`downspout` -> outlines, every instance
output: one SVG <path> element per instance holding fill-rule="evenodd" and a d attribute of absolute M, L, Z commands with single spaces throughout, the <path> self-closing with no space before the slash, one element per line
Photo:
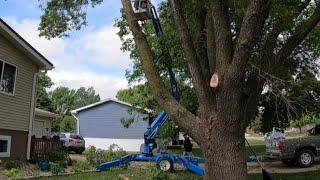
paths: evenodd
<path fill-rule="evenodd" d="M 33 123 L 35 115 L 35 108 L 36 92 L 37 76 L 37 75 L 42 72 L 40 71 L 36 73 L 35 72 L 33 79 L 32 97 L 30 108 L 30 112 L 29 127 L 28 137 L 27 148 L 27 160 L 30 160 L 31 146 L 31 139 L 33 127 Z"/>
<path fill-rule="evenodd" d="M 77 124 L 76 127 L 77 125 L 76 130 L 76 134 L 79 135 L 80 135 L 80 125 L 78 117 L 76 115 L 78 114 L 75 112 L 71 112 L 71 114 L 76 120 Z"/>

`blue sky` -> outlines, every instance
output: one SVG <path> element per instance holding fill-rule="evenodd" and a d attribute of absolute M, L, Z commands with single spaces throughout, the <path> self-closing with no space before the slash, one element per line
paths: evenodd
<path fill-rule="evenodd" d="M 69 38 L 48 40 L 38 37 L 39 32 L 37 30 L 42 12 L 38 6 L 39 4 L 38 0 L 0 0 L 0 17 L 3 19 L 25 39 L 45 56 L 55 65 L 55 69 L 48 73 L 55 83 L 54 87 L 61 86 L 67 86 L 71 88 L 77 88 L 81 86 L 93 86 L 103 98 L 114 97 L 117 91 L 127 87 L 127 82 L 124 75 L 126 69 L 130 69 L 130 61 L 128 53 L 124 53 L 120 51 L 121 42 L 116 34 L 117 30 L 113 25 L 115 21 L 120 15 L 120 0 L 105 0 L 101 5 L 94 8 L 88 8 L 88 26 L 79 32 L 73 32 Z M 160 0 L 152 2 L 156 5 Z"/>

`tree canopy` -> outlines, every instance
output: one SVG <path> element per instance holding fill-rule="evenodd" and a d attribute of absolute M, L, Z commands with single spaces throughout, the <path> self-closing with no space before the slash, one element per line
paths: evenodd
<path fill-rule="evenodd" d="M 58 87 L 50 91 L 50 89 L 53 83 L 50 77 L 44 74 L 40 74 L 37 78 L 37 102 L 36 107 L 42 109 L 43 109 L 59 114 L 58 120 L 54 121 L 53 124 L 52 131 L 57 132 L 57 131 L 72 132 L 76 131 L 76 120 L 71 115 L 70 111 L 93 103 L 100 101 L 100 97 L 95 91 L 93 87 L 87 87 L 89 88 L 81 87 L 75 90 L 67 87 Z"/>

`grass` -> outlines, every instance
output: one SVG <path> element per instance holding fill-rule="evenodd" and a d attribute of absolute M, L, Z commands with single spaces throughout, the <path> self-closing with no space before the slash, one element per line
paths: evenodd
<path fill-rule="evenodd" d="M 69 176 L 64 176 L 45 178 L 40 178 L 40 180 L 89 180 L 93 179 L 98 180 L 106 180 L 104 179 L 112 180 L 125 179 L 126 177 L 132 180 L 146 180 L 153 179 L 150 177 L 154 177 L 155 172 L 153 170 L 139 169 L 135 169 L 131 168 L 127 169 L 123 169 L 119 168 L 120 169 L 113 169 L 108 171 L 97 173 L 93 173 L 81 174 Z M 317 171 L 310 172 L 299 173 L 283 174 L 271 174 L 272 178 L 278 180 L 295 180 L 320 179 L 320 173 Z M 187 171 L 178 171 L 176 172 L 159 176 L 158 179 L 162 179 L 183 180 L 187 179 L 190 180 L 201 180 L 201 177 Z M 262 178 L 261 174 L 250 174 L 248 180 L 261 180 Z"/>
<path fill-rule="evenodd" d="M 127 178 L 131 180 L 143 180 L 156 179 L 150 177 L 154 177 L 157 172 L 159 172 L 154 169 L 145 169 L 131 168 L 125 169 L 119 168 L 117 169 L 112 169 L 104 172 L 92 173 L 74 175 L 68 176 L 50 177 L 44 178 L 40 178 L 40 180 L 93 180 L 91 179 L 98 180 L 112 180 L 127 179 Z M 158 177 L 158 179 L 166 179 L 183 180 L 187 179 L 194 180 L 199 180 L 203 179 L 199 176 L 187 171 L 176 171 L 178 172 L 170 173 L 161 173 Z"/>
<path fill-rule="evenodd" d="M 310 172 L 299 173 L 281 174 L 273 174 L 271 175 L 273 179 L 278 180 L 318 180 L 320 179 L 320 175 L 319 171 L 312 171 Z M 262 175 L 260 174 L 250 174 L 249 176 L 249 180 L 260 180 L 262 179 Z"/>

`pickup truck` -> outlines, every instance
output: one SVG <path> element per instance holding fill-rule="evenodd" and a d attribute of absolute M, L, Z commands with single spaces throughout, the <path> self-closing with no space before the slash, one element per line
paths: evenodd
<path fill-rule="evenodd" d="M 280 158 L 284 164 L 289 165 L 297 165 L 303 168 L 308 167 L 312 165 L 316 156 L 320 155 L 320 124 L 309 130 L 309 136 L 298 138 L 288 139 L 284 139 L 266 143 L 266 155 L 272 158 Z"/>

